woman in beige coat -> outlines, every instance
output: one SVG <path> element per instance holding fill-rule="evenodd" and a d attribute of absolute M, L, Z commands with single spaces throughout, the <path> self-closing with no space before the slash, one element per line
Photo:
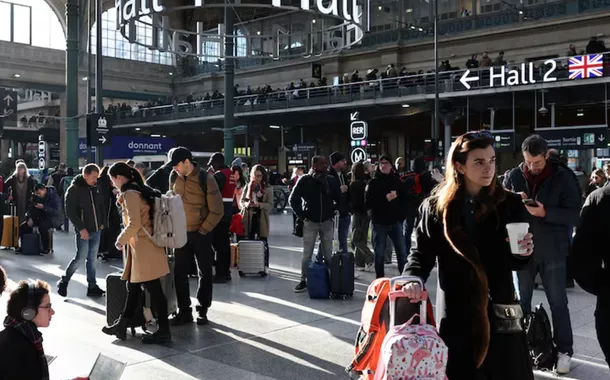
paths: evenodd
<path fill-rule="evenodd" d="M 154 198 L 161 195 L 156 191 L 144 184 L 141 176 L 137 170 L 122 162 L 117 162 L 110 168 L 109 174 L 116 188 L 121 190 L 116 200 L 122 211 L 123 223 L 125 227 L 117 238 L 116 247 L 124 252 L 125 262 L 125 268 L 122 279 L 128 281 L 127 299 L 123 312 L 117 321 L 111 326 L 104 327 L 103 332 L 109 335 L 114 335 L 122 340 L 126 339 L 126 330 L 129 319 L 143 310 L 137 310 L 143 287 L 150 293 L 152 305 L 157 312 L 159 330 L 153 334 L 147 334 L 142 337 L 143 343 L 164 343 L 171 340 L 168 320 L 167 301 L 159 279 L 169 273 L 168 261 L 164 249 L 156 246 L 149 236 L 153 233 L 152 224 Z"/>
<path fill-rule="evenodd" d="M 264 166 L 257 164 L 252 168 L 250 176 L 250 181 L 243 190 L 241 197 L 241 201 L 244 229 L 246 238 L 252 240 L 256 238 L 264 242 L 265 250 L 265 266 L 269 267 L 269 252 L 267 239 L 269 235 L 270 225 L 270 219 L 269 215 L 270 211 L 273 206 L 273 188 L 268 183 L 268 175 Z"/>

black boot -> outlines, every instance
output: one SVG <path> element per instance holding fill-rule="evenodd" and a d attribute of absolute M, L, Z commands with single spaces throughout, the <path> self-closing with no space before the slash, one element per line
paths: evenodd
<path fill-rule="evenodd" d="M 200 325 L 205 325 L 209 323 L 209 321 L 207 317 L 207 311 L 208 309 L 203 307 L 199 305 L 196 308 L 198 314 L 197 319 L 197 324 Z"/>
<path fill-rule="evenodd" d="M 192 308 L 188 308 L 186 309 L 180 309 L 177 315 L 172 319 L 171 318 L 171 323 L 173 326 L 177 326 L 193 322 Z"/>
<path fill-rule="evenodd" d="M 126 340 L 127 330 L 127 319 L 120 316 L 114 324 L 110 326 L 106 326 L 102 328 L 102 332 L 108 335 L 112 335 L 116 336 L 119 340 Z"/>
<path fill-rule="evenodd" d="M 147 344 L 163 344 L 171 342 L 171 334 L 168 326 L 167 328 L 163 329 L 158 329 L 160 330 L 153 334 L 144 334 L 142 337 L 142 343 Z"/>

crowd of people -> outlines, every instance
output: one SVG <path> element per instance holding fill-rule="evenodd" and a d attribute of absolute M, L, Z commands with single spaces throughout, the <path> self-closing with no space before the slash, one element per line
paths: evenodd
<path fill-rule="evenodd" d="M 346 157 L 340 152 L 312 158 L 311 169 L 296 168 L 291 179 L 285 181 L 291 189 L 289 202 L 294 214 L 294 233 L 303 239 L 301 280 L 293 290 L 298 293 L 308 290 L 307 273 L 319 235 L 321 253 L 329 263 L 333 254 L 332 239 L 336 230 L 340 251 L 348 254 L 350 229 L 357 270 L 375 270 L 376 278 L 384 278 L 388 246 L 393 245 L 399 272 L 420 278 L 424 285 L 435 267 L 438 271 L 437 316 L 440 326 L 439 334 L 449 348 L 447 378 L 508 379 L 533 379 L 533 369 L 524 329 L 504 330 L 507 317 L 496 314 L 497 306 L 530 312 L 536 277 L 539 273 L 552 313 L 553 339 L 557 352 L 556 371 L 561 374 L 570 372 L 574 344 L 566 289 L 568 269 L 585 290 L 599 296 L 595 317 L 599 341 L 606 358 L 610 360 L 610 332 L 605 323 L 610 305 L 606 290 L 610 286 L 603 262 L 609 258 L 594 243 L 610 220 L 607 211 L 610 200 L 610 187 L 603 180 L 604 171 L 594 170 L 586 202 L 576 173 L 537 134 L 526 138 L 522 145 L 523 163 L 498 179 L 493 137 L 488 130 L 464 133 L 451 145 L 444 176 L 439 177 L 421 157 L 413 159 L 408 171 L 405 159 L 382 154 L 377 162 L 356 162 L 348 169 Z M 215 284 L 230 282 L 230 249 L 233 215 L 241 214 L 242 238 L 263 240 L 265 247 L 265 267 L 269 265 L 268 244 L 273 193 L 265 167 L 255 164 L 249 175 L 244 175 L 240 160 L 227 167 L 222 153 L 213 154 L 206 167 L 197 164 L 188 148 L 178 147 L 169 151 L 167 163 L 145 179 L 132 162 L 119 162 L 102 170 L 94 164 L 86 165 L 64 193 L 65 212 L 77 234 L 76 253 L 57 285 L 59 295 L 66 298 L 69 279 L 85 257 L 87 262 L 88 297 L 105 294 L 95 283 L 95 260 L 102 237 L 109 226 L 109 202 L 116 205 L 121 222 L 110 244 L 125 255 L 125 269 L 121 278 L 128 282 L 127 299 L 120 317 L 102 332 L 125 340 L 127 326 L 138 311 L 143 286 L 149 293 L 158 319 L 158 331 L 142 335 L 143 343 L 165 343 L 171 341 L 171 325 L 207 324 Z M 5 329 L 0 335 L 0 354 L 18 346 L 21 363 L 30 359 L 42 379 L 46 370 L 39 327 L 47 327 L 54 312 L 50 304 L 48 283 L 21 283 L 10 295 Z M 168 189 L 180 195 L 184 206 L 188 243 L 175 251 L 175 289 L 178 308 L 176 316 L 168 318 L 168 297 L 161 285 L 161 279 L 171 273 L 165 250 L 152 240 L 155 200 Z M 19 162 L 10 186 L 12 199 L 21 213 L 30 203 L 38 210 L 47 210 L 50 203 L 26 198 L 53 198 L 51 186 L 30 183 L 24 163 Z M 518 241 L 518 254 L 508 243 L 507 224 L 528 222 L 530 231 Z M 194 259 L 198 278 L 197 304 L 193 315 L 188 283 Z M 408 282 L 402 290 L 412 299 L 420 298 L 423 290 L 418 282 Z M 9 363 L 0 365 L 2 371 L 19 371 Z M 369 228 L 372 232 L 372 251 L 368 245 Z M 58 175 L 48 181 L 63 183 Z"/>

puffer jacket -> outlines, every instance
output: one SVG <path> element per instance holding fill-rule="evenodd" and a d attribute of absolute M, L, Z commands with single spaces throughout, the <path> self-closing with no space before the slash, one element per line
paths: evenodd
<path fill-rule="evenodd" d="M 65 209 L 66 215 L 73 224 L 77 232 L 85 229 L 90 233 L 99 231 L 105 228 L 105 223 L 107 219 L 106 213 L 99 190 L 96 186 L 89 186 L 86 182 L 83 176 L 80 174 L 75 176 L 66 192 L 65 199 Z"/>
<path fill-rule="evenodd" d="M 224 208 L 221 194 L 217 182 L 213 175 L 206 174 L 205 195 L 200 182 L 200 168 L 195 162 L 195 169 L 187 176 L 182 176 L 172 169 L 170 176 L 170 189 L 181 196 L 184 206 L 187 222 L 187 232 L 199 231 L 207 233 L 212 231 L 223 217 L 224 213 Z"/>

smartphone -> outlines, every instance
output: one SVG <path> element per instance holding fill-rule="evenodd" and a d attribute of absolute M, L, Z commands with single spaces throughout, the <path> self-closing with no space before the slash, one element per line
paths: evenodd
<path fill-rule="evenodd" d="M 538 204 L 532 199 L 523 199 L 522 202 L 526 205 L 532 207 L 538 207 Z"/>

